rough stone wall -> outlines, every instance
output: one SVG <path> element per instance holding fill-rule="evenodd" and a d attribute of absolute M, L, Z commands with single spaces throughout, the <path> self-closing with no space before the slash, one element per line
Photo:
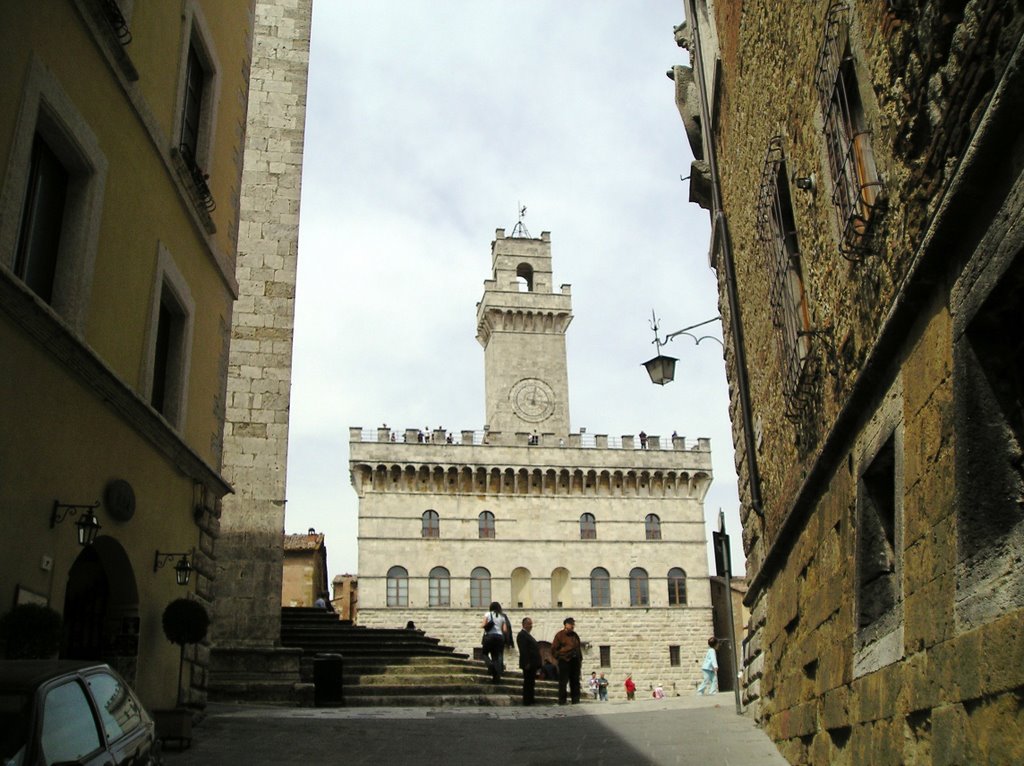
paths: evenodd
<path fill-rule="evenodd" d="M 742 493 L 752 631 L 745 647 L 747 698 L 758 702 L 763 725 L 792 763 L 1010 763 L 1023 761 L 1019 700 L 1024 692 L 1024 601 L 1019 576 L 1007 557 L 1017 533 L 999 541 L 1000 556 L 983 585 L 966 594 L 963 581 L 978 569 L 965 564 L 964 542 L 974 531 L 971 514 L 979 493 L 991 496 L 993 474 L 1007 490 L 989 503 L 1004 513 L 1006 528 L 1020 530 L 1019 434 L 999 423 L 986 445 L 971 436 L 982 420 L 992 424 L 998 414 L 992 405 L 971 422 L 962 379 L 975 354 L 968 325 L 980 302 L 1020 265 L 1024 241 L 1017 223 L 1024 213 L 1022 165 L 1022 9 L 1020 4 L 985 0 L 908 3 L 848 2 L 850 46 L 875 160 L 885 188 L 885 206 L 870 255 L 842 258 L 814 77 L 829 3 L 723 2 L 716 16 L 724 63 L 715 132 L 724 207 L 734 254 L 759 449 L 765 516 L 752 513 L 735 387 L 732 410 Z M 817 367 L 801 418 L 787 419 L 757 216 L 759 184 L 769 139 L 782 137 Z M 897 640 L 879 651 L 858 619 L 865 524 L 865 479 L 874 425 L 894 400 L 897 439 L 895 561 Z M 987 339 L 1021 331 L 1008 319 L 987 331 Z M 797 190 L 792 177 L 815 174 L 815 191 Z M 729 317 L 723 270 L 718 261 L 723 317 Z M 735 338 L 729 338 L 729 376 L 735 386 Z M 1005 460 L 1006 469 L 984 473 L 977 466 Z M 965 458 L 968 447 L 986 457 Z M 964 298 L 969 286 L 981 298 Z"/>
<path fill-rule="evenodd" d="M 593 672 L 604 673 L 610 681 L 609 699 L 625 699 L 624 682 L 627 674 L 632 674 L 639 697 L 650 696 L 654 685 L 660 683 L 669 696 L 693 693 L 701 678 L 700 664 L 704 658 L 711 629 L 710 607 L 689 607 L 680 609 L 651 608 L 647 609 L 509 609 L 509 615 L 514 627 L 514 634 L 520 631 L 522 617 L 530 616 L 534 622 L 533 636 L 540 641 L 551 642 L 566 616 L 574 616 L 577 632 L 584 643 L 582 670 L 584 680 Z M 360 607 L 359 624 L 374 627 L 404 627 L 409 619 L 428 635 L 440 638 L 442 643 L 471 656 L 481 645 L 482 631 L 480 627 L 486 609 L 424 609 L 408 608 L 370 609 Z M 518 676 L 518 654 L 513 650 L 506 653 L 505 664 L 508 672 Z M 600 661 L 600 646 L 610 646 L 610 665 L 602 667 Z M 669 646 L 679 646 L 680 665 L 671 666 Z"/>
<path fill-rule="evenodd" d="M 219 646 L 272 646 L 279 643 L 287 446 L 295 281 L 298 243 L 299 206 L 312 0 L 257 1 L 246 139 L 236 275 L 240 294 L 234 310 L 228 374 L 228 397 L 224 441 L 224 473 L 236 491 L 224 500 L 217 546 L 218 579 L 214 641 Z"/>

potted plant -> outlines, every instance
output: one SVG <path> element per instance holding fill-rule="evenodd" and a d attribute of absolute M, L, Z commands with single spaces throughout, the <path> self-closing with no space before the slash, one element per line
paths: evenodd
<path fill-rule="evenodd" d="M 62 626 L 62 620 L 60 614 L 47 606 L 27 603 L 18 605 L 0 618 L 0 644 L 3 648 L 3 656 L 8 659 L 44 659 L 56 656 L 60 646 Z"/>
<path fill-rule="evenodd" d="M 172 710 L 154 711 L 154 719 L 156 723 L 158 736 L 166 743 L 170 740 L 175 740 L 180 748 L 188 747 L 191 741 L 192 713 L 184 704 L 182 697 L 182 679 L 185 645 L 201 642 L 207 635 L 210 619 L 206 609 L 198 601 L 183 598 L 172 601 L 165 609 L 162 618 L 162 624 L 165 635 L 171 642 L 179 645 L 180 649 L 176 708 Z"/>

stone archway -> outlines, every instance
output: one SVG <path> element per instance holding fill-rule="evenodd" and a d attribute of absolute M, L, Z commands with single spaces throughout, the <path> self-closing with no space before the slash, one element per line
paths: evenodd
<path fill-rule="evenodd" d="M 132 684 L 135 680 L 138 656 L 139 614 L 139 597 L 133 568 L 122 546 L 113 537 L 98 537 L 94 544 L 83 549 L 70 568 L 65 593 L 61 657 L 85 660 L 98 660 L 110 664 Z"/>

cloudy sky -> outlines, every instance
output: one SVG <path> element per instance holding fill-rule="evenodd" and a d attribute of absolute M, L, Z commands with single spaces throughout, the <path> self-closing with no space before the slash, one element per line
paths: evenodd
<path fill-rule="evenodd" d="M 709 531 L 720 507 L 727 512 L 737 570 L 742 571 L 737 492 L 727 408 L 727 392 L 721 346 L 678 338 L 666 350 L 680 359 L 676 383 L 652 386 L 640 363 L 654 355 L 651 310 L 661 318 L 663 334 L 717 315 L 714 272 L 708 266 L 709 215 L 687 201 L 690 154 L 666 70 L 687 60 L 674 41 L 672 28 L 683 20 L 683 0 L 518 0 L 514 3 L 491 0 L 348 0 L 314 4 L 301 220 L 286 527 L 292 534 L 313 527 L 327 535 L 330 575 L 357 571 L 357 501 L 348 473 L 348 427 L 481 429 L 484 422 L 483 351 L 475 339 L 475 306 L 491 273 L 490 246 L 496 227 L 512 231 L 520 202 L 527 207 L 525 223 L 532 237 L 551 231 L 554 284 L 571 283 L 575 318 L 567 334 L 571 428 L 616 436 L 639 433 L 711 438 L 716 479 L 705 502 Z"/>

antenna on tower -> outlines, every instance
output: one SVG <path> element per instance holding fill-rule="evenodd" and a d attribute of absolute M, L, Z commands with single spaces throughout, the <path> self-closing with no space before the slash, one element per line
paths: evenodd
<path fill-rule="evenodd" d="M 526 228 L 523 220 L 525 216 L 527 208 L 522 203 L 518 203 L 519 213 L 517 224 L 513 227 L 511 235 L 512 238 L 532 238 L 530 234 Z"/>

